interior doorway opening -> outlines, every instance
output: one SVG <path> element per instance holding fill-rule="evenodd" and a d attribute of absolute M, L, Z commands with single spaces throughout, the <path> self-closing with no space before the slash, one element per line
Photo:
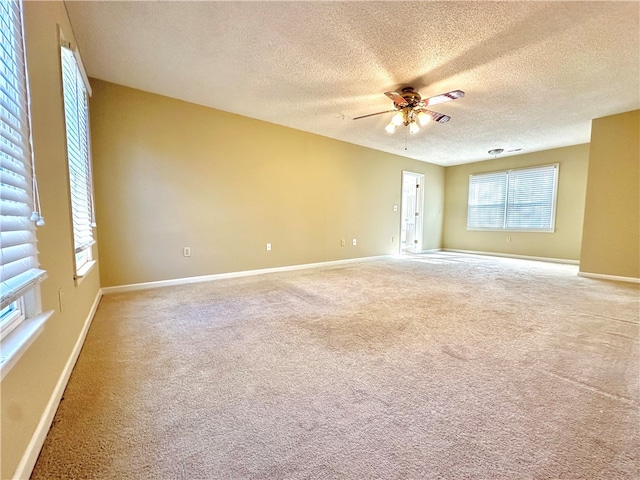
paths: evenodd
<path fill-rule="evenodd" d="M 401 219 L 400 254 L 418 253 L 422 252 L 423 227 L 424 175 L 417 173 L 407 171 L 403 171 L 402 180 Z"/>

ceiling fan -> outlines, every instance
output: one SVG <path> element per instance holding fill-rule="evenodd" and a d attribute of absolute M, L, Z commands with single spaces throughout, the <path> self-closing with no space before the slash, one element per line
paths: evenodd
<path fill-rule="evenodd" d="M 452 118 L 444 114 L 432 111 L 425 107 L 457 99 L 462 97 L 466 94 L 460 90 L 456 90 L 445 93 L 424 99 L 421 98 L 420 94 L 414 91 L 413 87 L 403 87 L 400 93 L 394 91 L 386 92 L 384 94 L 394 102 L 394 109 L 361 116 L 353 118 L 356 120 L 387 113 L 396 112 L 390 122 L 384 129 L 389 133 L 393 133 L 398 126 L 402 125 L 409 126 L 409 133 L 414 134 L 420 130 L 419 124 L 423 126 L 431 120 L 441 123 L 446 123 Z"/>

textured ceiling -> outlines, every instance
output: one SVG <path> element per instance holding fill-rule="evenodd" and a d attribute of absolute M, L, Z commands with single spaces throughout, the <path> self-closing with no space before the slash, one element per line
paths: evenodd
<path fill-rule="evenodd" d="M 66 1 L 66 5 L 89 76 L 380 150 L 441 165 L 453 165 L 492 158 L 487 153 L 491 148 L 518 149 L 523 153 L 589 142 L 591 119 L 640 108 L 640 2 L 428 2 L 318 2 L 314 1 L 272 2 Z M 383 131 L 392 114 L 355 120 L 351 118 L 393 108 L 392 103 L 383 92 L 413 85 L 425 98 L 455 89 L 465 90 L 467 96 L 432 108 L 453 118 L 446 124 L 431 123 L 413 136 L 403 126 L 391 136 Z"/>

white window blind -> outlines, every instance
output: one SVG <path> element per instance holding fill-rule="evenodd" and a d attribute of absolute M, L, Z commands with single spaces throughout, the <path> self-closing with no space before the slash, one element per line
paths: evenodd
<path fill-rule="evenodd" d="M 3 312 L 11 310 L 11 305 L 46 276 L 46 272 L 38 268 L 35 227 L 34 220 L 44 224 L 43 220 L 38 211 L 36 198 L 37 190 L 33 173 L 33 169 L 28 108 L 28 100 L 20 2 L 13 1 L 0 1 L 0 188 L 0 248 L 1 308 Z"/>
<path fill-rule="evenodd" d="M 554 229 L 554 218 L 557 171 L 557 165 L 547 166 L 509 171 L 509 181 L 506 220 L 506 228 L 516 230 L 520 229 L 549 230 Z"/>
<path fill-rule="evenodd" d="M 69 48 L 61 47 L 65 117 L 71 201 L 76 265 L 76 272 L 80 271 L 85 264 L 91 260 L 91 246 L 95 243 L 93 235 L 94 220 L 89 130 L 88 103 L 87 89 L 74 54 Z"/>
<path fill-rule="evenodd" d="M 505 217 L 507 182 L 507 172 L 499 172 L 490 174 L 478 175 L 472 175 L 470 179 L 469 193 L 468 228 L 503 228 Z"/>
<path fill-rule="evenodd" d="M 471 175 L 469 182 L 468 216 L 467 229 L 492 229 L 542 231 L 551 232 L 555 227 L 555 213 L 558 171 L 558 164 L 526 168 L 491 173 Z"/>

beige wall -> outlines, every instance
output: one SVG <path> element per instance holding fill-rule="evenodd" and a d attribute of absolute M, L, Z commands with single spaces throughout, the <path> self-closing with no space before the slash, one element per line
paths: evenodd
<path fill-rule="evenodd" d="M 579 261 L 585 200 L 586 181 L 589 156 L 589 144 L 556 149 L 445 168 L 445 211 L 443 241 L 443 248 L 571 260 Z M 466 230 L 469 174 L 548 164 L 559 163 L 558 195 L 557 200 L 556 229 L 554 233 L 503 231 L 470 231 Z M 511 243 L 506 242 L 506 236 L 511 237 Z"/>
<path fill-rule="evenodd" d="M 640 111 L 634 111 L 593 120 L 592 127 L 584 228 L 580 268 L 581 272 L 636 278 L 640 277 Z"/>
<path fill-rule="evenodd" d="M 43 309 L 55 311 L 42 333 L 3 380 L 1 386 L 1 479 L 8 479 L 13 475 L 37 426 L 76 341 L 99 290 L 99 272 L 97 266 L 78 287 L 74 282 L 73 244 L 71 226 L 59 61 L 58 24 L 67 40 L 73 40 L 64 5 L 60 2 L 24 2 L 27 58 L 30 81 L 33 143 L 43 209 L 46 225 L 37 229 L 40 264 L 48 273 L 48 278 L 42 285 Z M 65 300 L 63 312 L 59 309 L 58 290 L 63 289 Z"/>
<path fill-rule="evenodd" d="M 441 238 L 444 168 L 157 95 L 92 79 L 91 113 L 97 220 L 99 224 L 102 286 L 110 286 L 395 253 L 398 248 L 400 216 L 392 207 L 400 204 L 402 169 L 425 174 L 426 184 L 424 249 L 440 248 Z M 191 246 L 192 257 L 183 258 L 182 247 Z M 272 252 L 266 252 L 266 242 L 272 243 Z M 357 247 L 350 245 L 353 238 L 357 238 Z"/>

